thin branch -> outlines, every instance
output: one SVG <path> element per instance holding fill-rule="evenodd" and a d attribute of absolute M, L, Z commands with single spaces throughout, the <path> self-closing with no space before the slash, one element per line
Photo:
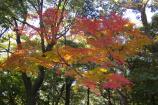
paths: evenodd
<path fill-rule="evenodd" d="M 4 34 L 9 30 L 9 29 L 10 28 L 6 28 L 3 32 L 0 33 L 0 39 L 3 35 Z"/>
<path fill-rule="evenodd" d="M 71 22 L 71 23 L 64 27 L 64 30 L 58 34 L 57 33 L 57 38 L 55 39 L 58 39 L 66 35 L 67 31 L 68 32 L 74 21 Z"/>
<path fill-rule="evenodd" d="M 68 2 L 66 1 L 68 0 L 65 0 L 62 10 L 62 13 L 61 11 L 59 22 L 57 23 L 57 27 L 60 25 L 64 17 L 65 6 L 66 6 Z"/>
<path fill-rule="evenodd" d="M 34 26 L 25 21 L 19 19 L 15 17 L 14 16 L 15 20 L 16 20 L 22 23 L 27 25 L 33 29 L 38 32 L 37 29 L 38 28 Z"/>
<path fill-rule="evenodd" d="M 28 1 L 32 6 L 35 10 L 37 13 L 38 11 L 38 10 L 36 6 L 36 4 L 35 6 L 32 0 L 28 0 Z"/>
<path fill-rule="evenodd" d="M 9 57 L 10 47 L 11 43 L 10 39 L 10 35 L 9 37 L 8 48 L 7 47 L 8 52 L 7 53 L 7 57 Z"/>
<path fill-rule="evenodd" d="M 4 53 L 3 52 L 14 54 L 14 53 L 9 51 L 6 49 L 0 51 L 0 52 Z"/>

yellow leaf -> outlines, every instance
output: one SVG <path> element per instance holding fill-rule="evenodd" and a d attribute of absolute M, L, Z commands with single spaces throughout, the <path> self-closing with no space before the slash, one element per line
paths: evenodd
<path fill-rule="evenodd" d="M 104 72 L 108 72 L 108 70 L 104 68 L 100 68 L 99 71 Z"/>
<path fill-rule="evenodd" d="M 65 60 L 70 60 L 72 56 L 68 54 L 67 54 L 64 56 Z"/>

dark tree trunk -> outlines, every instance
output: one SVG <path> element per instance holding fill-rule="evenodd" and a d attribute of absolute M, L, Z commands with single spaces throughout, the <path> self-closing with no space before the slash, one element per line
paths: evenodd
<path fill-rule="evenodd" d="M 45 73 L 44 70 L 44 68 L 42 67 L 40 67 L 40 70 L 38 78 L 35 80 L 34 84 L 32 84 L 30 77 L 28 77 L 26 73 L 22 73 L 22 77 L 24 82 L 26 93 L 26 105 L 36 105 L 37 100 L 38 92 L 43 82 Z"/>
<path fill-rule="evenodd" d="M 128 105 L 127 100 L 127 98 L 121 95 L 120 96 L 120 105 Z"/>
<path fill-rule="evenodd" d="M 143 7 L 140 12 L 141 12 L 141 20 L 144 27 L 144 31 L 148 36 L 150 34 L 149 25 L 147 19 L 146 12 L 145 14 L 146 10 L 145 12 L 145 7 Z"/>
<path fill-rule="evenodd" d="M 36 105 L 36 100 L 37 102 L 36 97 L 30 95 L 28 98 L 27 96 L 26 105 Z"/>
<path fill-rule="evenodd" d="M 155 100 L 155 96 L 153 95 L 151 95 L 151 105 L 156 105 Z"/>
<path fill-rule="evenodd" d="M 113 105 L 111 101 L 111 94 L 110 90 L 107 90 L 108 94 L 108 105 Z"/>
<path fill-rule="evenodd" d="M 122 91 L 118 90 L 117 92 L 119 93 L 120 97 L 120 105 L 128 105 L 128 102 L 127 97 Z"/>
<path fill-rule="evenodd" d="M 87 105 L 91 104 L 90 103 L 90 89 L 88 87 L 87 92 Z"/>
<path fill-rule="evenodd" d="M 141 20 L 144 27 L 144 31 L 146 35 L 147 34 L 150 38 L 151 37 L 150 34 L 150 26 L 147 19 L 146 10 L 147 4 L 149 1 L 150 0 L 147 0 L 146 3 L 142 4 L 141 8 L 139 8 L 139 10 L 141 14 Z"/>
<path fill-rule="evenodd" d="M 71 91 L 72 79 L 68 77 L 67 77 L 65 81 L 66 83 L 66 87 L 65 100 L 65 105 L 70 105 L 70 101 Z"/>

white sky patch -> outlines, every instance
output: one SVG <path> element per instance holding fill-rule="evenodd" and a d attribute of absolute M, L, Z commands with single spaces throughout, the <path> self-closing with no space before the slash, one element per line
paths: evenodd
<path fill-rule="evenodd" d="M 126 9 L 128 10 L 124 13 L 124 17 L 129 19 L 130 21 L 136 25 L 136 27 L 142 26 L 141 17 L 140 18 L 140 13 L 135 13 L 130 9 Z M 152 21 L 151 17 L 152 19 L 152 17 L 155 13 L 156 12 L 151 12 L 150 9 L 146 9 L 146 13 L 148 22 L 150 23 Z"/>

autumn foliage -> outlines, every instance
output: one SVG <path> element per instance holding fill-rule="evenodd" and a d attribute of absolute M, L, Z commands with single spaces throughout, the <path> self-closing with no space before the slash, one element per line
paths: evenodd
<path fill-rule="evenodd" d="M 72 33 L 77 35 L 84 34 L 85 37 L 86 35 L 87 44 L 90 46 L 80 51 L 77 51 L 77 47 L 76 52 L 68 49 L 71 53 L 70 55 L 74 55 L 82 59 L 77 63 L 93 62 L 92 63 L 98 64 L 98 67 L 93 69 L 94 70 L 90 70 L 83 72 L 83 74 L 86 80 L 82 80 L 85 82 L 81 82 L 90 88 L 94 88 L 97 84 L 101 85 L 105 88 L 109 88 L 114 89 L 120 88 L 125 85 L 130 84 L 130 81 L 126 79 L 123 75 L 124 71 L 126 71 L 127 64 L 126 61 L 128 58 L 133 56 L 141 52 L 143 46 L 151 43 L 150 39 L 141 32 L 133 27 L 133 24 L 131 23 L 127 20 L 116 14 L 112 13 L 110 16 L 106 17 L 101 17 L 98 19 L 96 19 L 80 18 L 76 20 L 76 24 L 73 26 Z M 100 71 L 100 69 L 107 69 L 107 71 L 105 72 Z M 81 56 L 79 53 L 81 52 L 84 51 Z M 85 53 L 85 49 L 87 49 L 87 53 Z M 78 79 L 81 81 L 82 77 Z M 118 75 L 117 72 L 121 72 Z M 73 49 L 75 48 L 70 48 Z"/>
<path fill-rule="evenodd" d="M 30 44 L 29 45 L 27 41 L 21 46 L 25 46 L 26 43 L 28 47 L 23 47 L 19 51 L 19 49 L 15 50 L 13 54 L 5 60 L 2 64 L 2 69 L 8 69 L 6 70 L 12 69 L 28 73 L 28 72 L 32 72 L 36 70 L 39 65 L 43 66 L 48 69 L 52 68 L 56 64 L 60 65 L 59 68 L 65 68 L 65 76 L 69 76 L 75 79 L 79 84 L 87 87 L 93 90 L 97 87 L 108 88 L 113 89 L 117 89 L 127 85 L 131 84 L 131 82 L 123 76 L 124 70 L 125 72 L 128 66 L 126 60 L 130 57 L 140 53 L 144 45 L 150 44 L 152 42 L 143 33 L 133 27 L 133 24 L 129 22 L 129 21 L 114 13 L 106 17 L 101 17 L 97 19 L 91 19 L 83 17 L 77 17 L 73 25 L 70 30 L 70 35 L 66 36 L 69 38 L 74 36 L 79 37 L 87 41 L 84 47 L 74 47 L 67 45 L 60 45 L 57 39 L 58 39 L 59 30 L 62 29 L 62 24 L 59 25 L 57 21 L 60 21 L 61 17 L 61 11 L 53 8 L 49 8 L 43 15 L 42 13 L 43 19 L 43 23 L 45 27 L 41 29 L 35 28 L 36 34 L 44 33 L 43 36 L 48 44 L 55 41 L 55 45 L 51 51 L 48 51 L 42 54 L 37 48 Z M 97 65 L 92 69 L 82 70 L 77 67 L 72 66 L 78 64 L 86 64 L 91 63 Z M 62 16 L 62 19 L 67 15 Z M 36 44 L 33 45 L 36 46 Z"/>

